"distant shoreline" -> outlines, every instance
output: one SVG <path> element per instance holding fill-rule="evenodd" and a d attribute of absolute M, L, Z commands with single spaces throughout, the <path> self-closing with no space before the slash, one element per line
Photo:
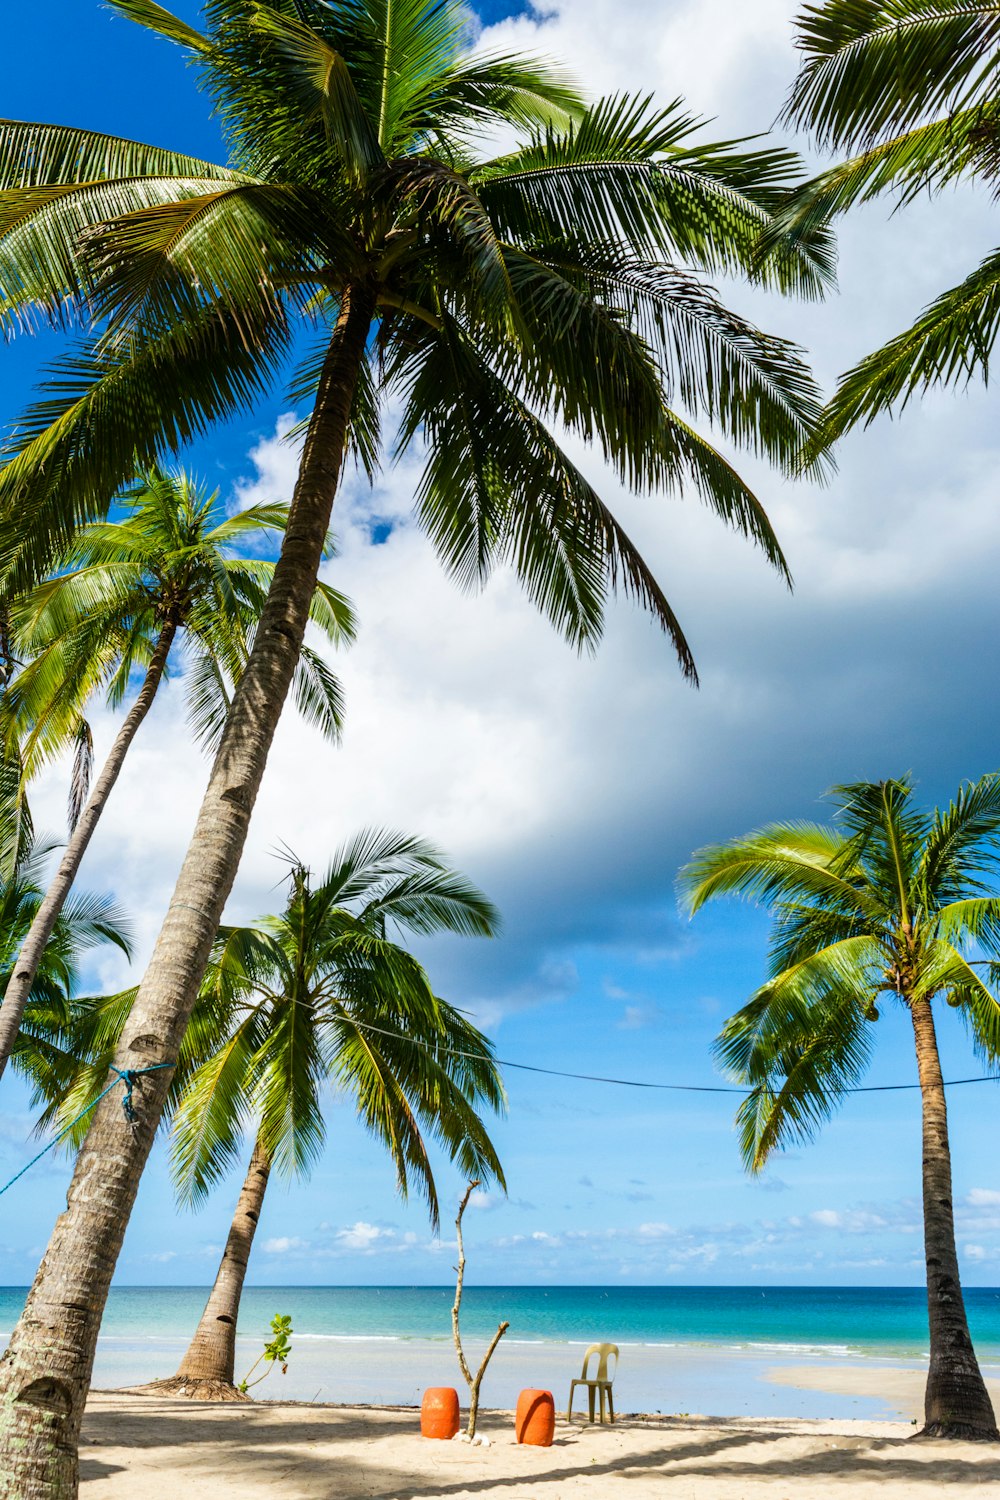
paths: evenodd
<path fill-rule="evenodd" d="M 919 1407 L 926 1370 L 924 1361 L 840 1355 L 832 1359 L 825 1350 L 727 1348 L 679 1342 L 668 1346 L 621 1346 L 621 1361 L 615 1385 L 618 1410 L 663 1415 L 709 1412 L 736 1418 L 909 1420 Z M 294 1340 L 288 1375 L 273 1374 L 257 1392 L 261 1400 L 355 1407 L 416 1407 L 428 1385 L 451 1385 L 465 1393 L 452 1346 L 444 1339 L 337 1341 L 323 1338 Z M 583 1350 L 576 1344 L 502 1341 L 484 1382 L 483 1403 L 488 1409 L 512 1409 L 522 1387 L 551 1389 L 563 1404 L 572 1376 L 579 1374 Z M 95 1390 L 122 1392 L 176 1372 L 187 1340 L 110 1340 L 101 1338 L 94 1375 Z M 258 1349 L 255 1340 L 239 1339 L 236 1369 L 249 1366 Z M 1000 1388 L 1000 1363 L 983 1362 L 984 1374 Z M 471 1340 L 471 1352 L 481 1348 L 481 1341 Z"/>

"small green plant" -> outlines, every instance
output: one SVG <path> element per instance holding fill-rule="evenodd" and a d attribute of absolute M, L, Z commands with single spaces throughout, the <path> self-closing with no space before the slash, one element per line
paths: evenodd
<path fill-rule="evenodd" d="M 290 1315 L 277 1315 L 270 1321 L 273 1339 L 265 1343 L 264 1350 L 241 1381 L 238 1387 L 241 1393 L 246 1394 L 250 1388 L 265 1379 L 271 1372 L 275 1364 L 280 1364 L 282 1374 L 287 1373 L 287 1362 L 291 1352 L 290 1338 L 293 1332 Z M 249 1379 L 262 1362 L 268 1367 L 254 1380 Z"/>

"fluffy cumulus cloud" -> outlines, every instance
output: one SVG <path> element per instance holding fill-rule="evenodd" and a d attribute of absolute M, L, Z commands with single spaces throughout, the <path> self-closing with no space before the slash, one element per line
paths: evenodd
<path fill-rule="evenodd" d="M 396 1239 L 396 1231 L 359 1221 L 351 1226 L 337 1231 L 335 1238 L 336 1245 L 343 1250 L 357 1251 L 368 1253 L 377 1245 Z"/>

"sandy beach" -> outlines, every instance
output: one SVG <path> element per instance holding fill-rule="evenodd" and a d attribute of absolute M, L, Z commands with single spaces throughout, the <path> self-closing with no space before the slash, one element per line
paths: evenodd
<path fill-rule="evenodd" d="M 558 1421 L 554 1445 L 547 1449 L 517 1446 L 509 1413 L 486 1412 L 480 1426 L 490 1439 L 489 1449 L 421 1439 L 413 1408 L 355 1408 L 276 1404 L 236 1407 L 116 1394 L 94 1394 L 87 1411 L 81 1453 L 83 1493 L 87 1500 L 133 1500 L 170 1491 L 201 1500 L 236 1500 L 280 1494 L 287 1500 L 432 1500 L 495 1494 L 509 1500 L 566 1500 L 578 1496 L 652 1500 L 669 1480 L 673 1500 L 751 1500 L 755 1496 L 800 1500 L 836 1491 L 860 1500 L 917 1500 L 932 1485 L 949 1485 L 949 1495 L 981 1494 L 983 1485 L 1000 1482 L 1000 1448 L 972 1444 L 911 1442 L 912 1427 L 902 1422 L 626 1417 L 612 1428 Z"/>

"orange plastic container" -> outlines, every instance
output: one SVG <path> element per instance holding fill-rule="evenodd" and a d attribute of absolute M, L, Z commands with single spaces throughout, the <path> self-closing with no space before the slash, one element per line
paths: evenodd
<path fill-rule="evenodd" d="M 526 1389 L 521 1392 L 518 1399 L 515 1417 L 515 1430 L 517 1443 L 541 1446 L 550 1446 L 553 1440 L 555 1425 L 555 1407 L 552 1393 L 544 1390 Z"/>
<path fill-rule="evenodd" d="M 458 1431 L 460 1424 L 460 1415 L 458 1393 L 454 1388 L 428 1388 L 422 1397 L 420 1422 L 422 1436 L 426 1438 L 452 1439 Z"/>

